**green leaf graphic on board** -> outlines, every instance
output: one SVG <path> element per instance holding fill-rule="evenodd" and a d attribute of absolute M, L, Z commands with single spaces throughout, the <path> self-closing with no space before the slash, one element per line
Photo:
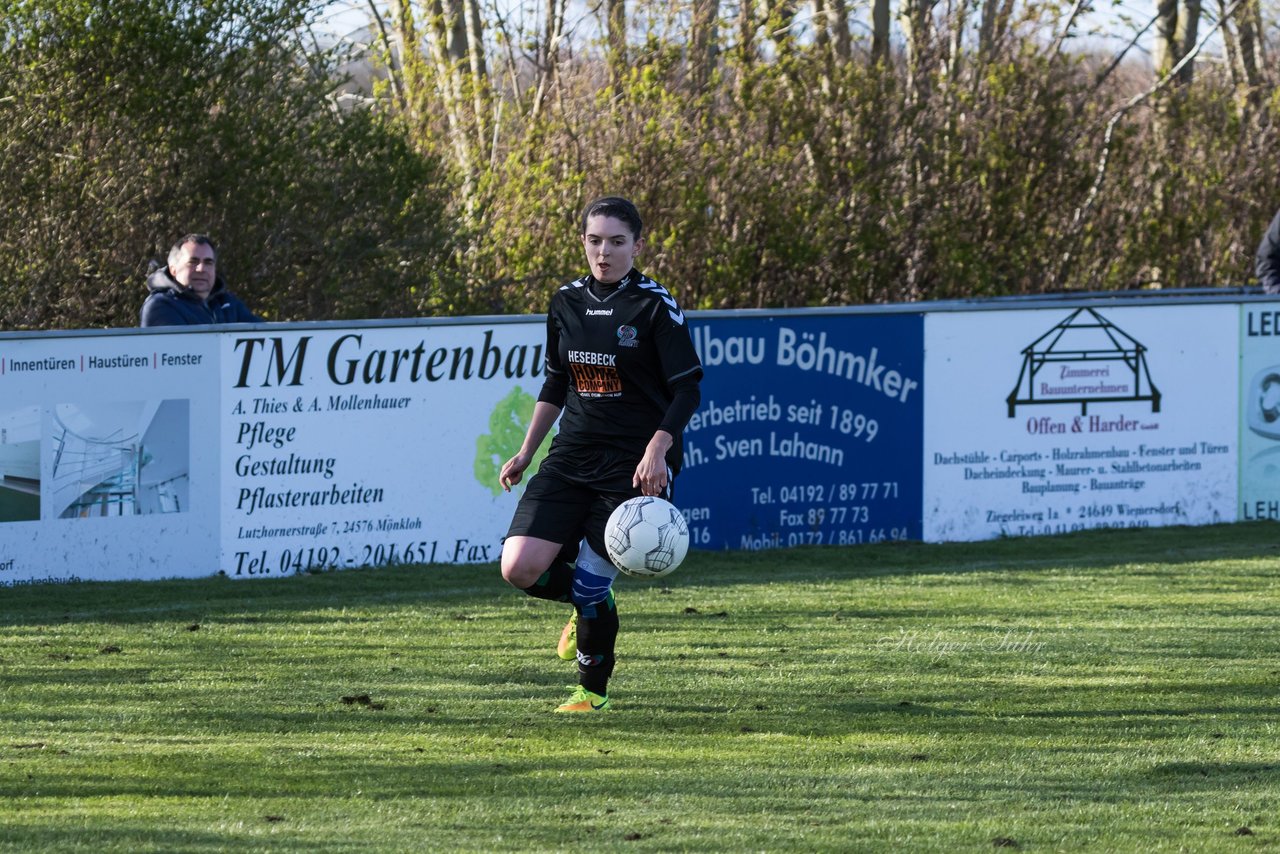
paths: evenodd
<path fill-rule="evenodd" d="M 499 477 L 502 465 L 519 451 L 533 414 L 536 398 L 517 387 L 496 405 L 489 418 L 489 433 L 478 437 L 474 470 L 477 481 L 495 495 L 502 493 Z M 538 468 L 545 457 L 555 430 L 553 429 L 535 456 L 517 489 L 521 488 Z"/>

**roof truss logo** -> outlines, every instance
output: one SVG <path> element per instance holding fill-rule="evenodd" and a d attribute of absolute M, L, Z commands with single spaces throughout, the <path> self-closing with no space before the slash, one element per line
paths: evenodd
<path fill-rule="evenodd" d="M 1017 383 L 1007 398 L 1008 417 L 1013 418 L 1019 406 L 1054 404 L 1080 405 L 1082 415 L 1087 414 L 1090 404 L 1150 402 L 1152 413 L 1160 411 L 1161 394 L 1151 380 L 1146 347 L 1093 309 L 1085 307 L 1076 310 L 1022 350 L 1023 360 Z"/>

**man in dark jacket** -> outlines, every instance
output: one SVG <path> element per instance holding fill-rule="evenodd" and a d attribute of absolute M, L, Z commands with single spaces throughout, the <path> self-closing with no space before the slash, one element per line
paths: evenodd
<path fill-rule="evenodd" d="M 1280 212 L 1278 212 L 1270 224 L 1263 237 L 1256 254 L 1255 271 L 1266 294 L 1280 294 Z"/>
<path fill-rule="evenodd" d="M 169 253 L 167 268 L 156 269 L 147 280 L 149 294 L 141 309 L 140 315 L 142 327 L 178 325 L 261 322 L 262 318 L 255 315 L 227 289 L 224 282 L 216 273 L 216 250 L 209 238 L 201 234 L 188 234 L 176 242 Z"/>

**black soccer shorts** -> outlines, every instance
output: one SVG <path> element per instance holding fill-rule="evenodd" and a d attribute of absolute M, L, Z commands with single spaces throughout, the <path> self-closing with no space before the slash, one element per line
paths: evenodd
<path fill-rule="evenodd" d="M 594 552 L 603 557 L 607 557 L 604 541 L 605 526 L 613 510 L 624 501 L 641 494 L 641 490 L 631 484 L 640 458 L 611 447 L 548 455 L 528 483 L 519 503 L 506 536 L 527 536 L 575 547 L 584 536 Z M 669 479 L 666 497 L 670 498 L 671 484 Z"/>

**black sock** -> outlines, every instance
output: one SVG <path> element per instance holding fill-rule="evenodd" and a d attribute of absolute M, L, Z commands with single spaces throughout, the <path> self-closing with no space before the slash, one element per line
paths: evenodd
<path fill-rule="evenodd" d="M 574 570 L 573 563 L 556 560 L 535 582 L 532 586 L 523 589 L 531 597 L 560 602 L 570 602 Z"/>
<path fill-rule="evenodd" d="M 613 596 L 611 592 L 605 601 L 591 605 L 577 606 L 579 616 L 577 630 L 579 684 L 586 689 L 602 696 L 607 696 L 607 683 L 613 671 L 615 661 L 614 650 L 619 628 L 619 619 Z"/>

